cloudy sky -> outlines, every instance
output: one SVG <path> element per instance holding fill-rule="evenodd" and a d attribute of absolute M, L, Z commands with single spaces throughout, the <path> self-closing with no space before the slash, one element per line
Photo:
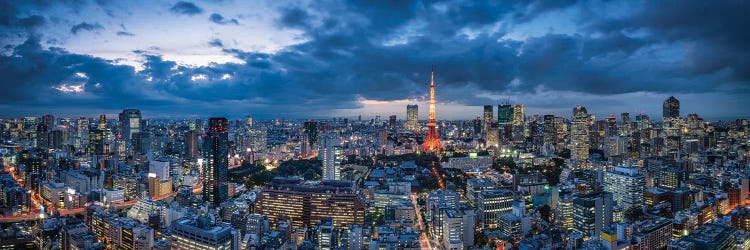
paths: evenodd
<path fill-rule="evenodd" d="M 406 103 L 420 103 L 420 113 L 426 118 L 430 66 L 435 65 L 439 119 L 467 119 L 481 115 L 481 104 L 524 103 L 528 114 L 554 114 L 569 117 L 574 105 L 583 105 L 598 116 L 628 112 L 661 117 L 661 101 L 673 94 L 682 102 L 682 114 L 695 113 L 710 119 L 750 118 L 750 1 L 479 1 L 473 0 L 417 1 L 384 0 L 376 1 L 242 1 L 236 0 L 178 1 L 50 0 L 16 1 L 0 0 L 0 117 L 51 114 L 72 116 L 116 113 L 123 108 L 140 108 L 146 117 L 186 117 L 222 115 L 234 118 L 249 115 L 260 118 L 313 118 L 396 115 L 403 119 Z"/>

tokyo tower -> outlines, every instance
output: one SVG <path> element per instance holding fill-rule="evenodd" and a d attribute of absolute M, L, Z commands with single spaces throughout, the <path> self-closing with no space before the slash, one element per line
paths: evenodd
<path fill-rule="evenodd" d="M 435 96 L 434 73 L 434 66 L 432 70 L 430 85 L 429 117 L 427 125 L 428 127 L 427 136 L 422 146 L 424 151 L 433 151 L 442 149 L 442 144 L 440 140 L 436 126 L 435 103 Z"/>

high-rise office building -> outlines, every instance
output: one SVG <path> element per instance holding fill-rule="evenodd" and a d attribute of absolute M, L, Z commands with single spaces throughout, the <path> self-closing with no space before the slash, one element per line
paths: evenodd
<path fill-rule="evenodd" d="M 146 131 L 142 132 L 132 133 L 132 143 L 133 151 L 136 153 L 144 154 L 149 152 L 152 148 L 152 144 L 154 135 L 150 132 L 144 132 Z"/>
<path fill-rule="evenodd" d="M 523 104 L 518 104 L 513 106 L 512 127 L 512 134 L 514 143 L 524 143 L 526 135 L 525 134 L 525 112 Z"/>
<path fill-rule="evenodd" d="M 680 103 L 674 96 L 670 96 L 663 104 L 663 122 L 662 126 L 666 136 L 665 141 L 664 153 L 667 155 L 673 155 L 677 153 L 681 148 L 681 130 L 683 121 L 680 117 Z"/>
<path fill-rule="evenodd" d="M 42 148 L 48 148 L 49 146 L 49 137 L 48 135 L 49 129 L 45 123 L 40 123 L 38 124 L 37 124 L 35 129 L 36 135 L 36 139 L 37 147 Z"/>
<path fill-rule="evenodd" d="M 624 113 L 621 113 L 621 133 L 619 133 L 623 136 L 630 136 L 633 130 L 632 122 L 630 116 L 630 114 L 626 112 L 622 112 Z"/>
<path fill-rule="evenodd" d="M 614 115 L 610 115 L 605 118 L 606 127 L 605 130 L 605 135 L 606 137 L 613 136 L 618 136 L 619 134 L 619 129 L 618 129 L 616 117 Z"/>
<path fill-rule="evenodd" d="M 576 198 L 573 202 L 573 230 L 585 237 L 590 237 L 594 239 L 598 239 L 601 237 L 602 229 L 609 226 L 612 222 L 613 210 L 613 198 L 612 193 L 606 192 L 595 192 Z"/>
<path fill-rule="evenodd" d="M 416 104 L 408 104 L 407 107 L 405 129 L 413 131 L 417 131 L 421 128 L 420 127 L 418 119 L 418 105 Z"/>
<path fill-rule="evenodd" d="M 617 205 L 625 209 L 642 207 L 644 203 L 645 176 L 639 172 L 639 167 L 616 167 L 614 171 L 610 171 L 604 172 L 604 190 L 613 194 L 613 198 Z"/>
<path fill-rule="evenodd" d="M 389 116 L 389 128 L 395 128 L 396 126 L 397 121 L 397 117 L 396 115 L 393 115 Z"/>
<path fill-rule="evenodd" d="M 497 189 L 493 190 L 487 190 L 479 192 L 477 202 L 477 219 L 482 225 L 491 227 L 497 224 L 498 217 L 502 214 L 511 212 L 512 205 L 515 193 L 508 189 Z"/>
<path fill-rule="evenodd" d="M 499 105 L 498 106 L 498 115 L 497 120 L 501 127 L 506 125 L 510 123 L 512 120 L 513 110 L 512 106 L 508 103 L 504 103 Z"/>
<path fill-rule="evenodd" d="M 663 118 L 679 118 L 680 116 L 680 103 L 678 99 L 673 96 L 671 96 L 665 100 L 663 104 Z"/>
<path fill-rule="evenodd" d="M 188 159 L 195 159 L 197 156 L 198 148 L 197 144 L 198 144 L 197 138 L 198 136 L 196 131 L 194 129 L 184 133 L 184 157 Z"/>
<path fill-rule="evenodd" d="M 46 114 L 48 115 L 42 115 L 42 123 L 46 125 L 49 130 L 51 130 L 55 128 L 55 119 L 53 115 Z"/>
<path fill-rule="evenodd" d="M 553 115 L 544 115 L 543 118 L 542 134 L 544 144 L 551 144 L 549 145 L 556 143 L 557 135 L 557 130 L 555 122 L 555 116 Z"/>
<path fill-rule="evenodd" d="M 210 118 L 208 124 L 208 130 L 204 139 L 203 156 L 203 200 L 218 205 L 228 197 L 228 188 L 227 184 L 228 178 L 228 123 L 227 118 Z"/>
<path fill-rule="evenodd" d="M 107 128 L 107 122 L 106 115 L 103 114 L 99 116 L 99 121 L 97 127 L 98 129 L 102 130 L 106 130 Z"/>
<path fill-rule="evenodd" d="M 323 180 L 340 180 L 341 178 L 340 168 L 341 162 L 341 151 L 340 140 L 337 138 L 331 138 L 327 137 L 321 140 L 319 154 L 322 161 L 323 169 Z"/>
<path fill-rule="evenodd" d="M 131 139 L 133 133 L 141 132 L 141 114 L 140 110 L 136 109 L 124 109 L 119 115 L 119 121 L 120 133 L 123 139 L 129 142 Z"/>
<path fill-rule="evenodd" d="M 474 242 L 474 225 L 475 217 L 473 209 L 447 209 L 442 212 L 443 223 L 442 221 L 442 235 L 440 235 L 443 240 L 444 249 L 464 249 L 473 246 Z"/>
<path fill-rule="evenodd" d="M 485 105 L 483 110 L 483 133 L 487 134 L 489 129 L 492 125 L 494 123 L 493 116 L 493 106 L 491 105 Z"/>
<path fill-rule="evenodd" d="M 316 121 L 308 120 L 310 121 L 305 121 L 303 125 L 303 131 L 308 140 L 309 147 L 310 146 L 317 145 L 318 141 L 318 137 L 319 131 L 318 124 Z"/>
<path fill-rule="evenodd" d="M 573 165 L 578 168 L 586 166 L 587 161 L 589 154 L 589 130 L 590 118 L 585 107 L 583 106 L 576 106 L 573 111 L 571 122 L 571 155 L 571 159 L 574 163 Z"/>

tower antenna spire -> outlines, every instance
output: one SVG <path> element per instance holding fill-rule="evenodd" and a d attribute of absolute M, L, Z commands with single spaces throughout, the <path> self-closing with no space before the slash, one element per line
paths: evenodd
<path fill-rule="evenodd" d="M 423 144 L 423 148 L 427 151 L 432 151 L 442 149 L 442 144 L 440 140 L 436 126 L 437 126 L 435 111 L 436 102 L 435 101 L 435 96 L 434 73 L 434 64 L 432 67 L 430 85 L 429 113 L 427 127 L 428 125 L 427 138 Z"/>

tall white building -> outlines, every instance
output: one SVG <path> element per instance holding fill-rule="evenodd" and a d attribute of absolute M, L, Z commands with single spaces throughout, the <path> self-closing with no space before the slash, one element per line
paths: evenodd
<path fill-rule="evenodd" d="M 341 160 L 341 151 L 340 140 L 336 138 L 325 138 L 321 140 L 320 145 L 319 156 L 322 161 L 323 173 L 323 180 L 341 180 L 340 168 Z"/>
<path fill-rule="evenodd" d="M 449 209 L 444 211 L 442 227 L 443 227 L 441 236 L 445 249 L 464 249 L 473 246 L 474 242 L 474 224 L 475 218 L 473 209 Z"/>
<path fill-rule="evenodd" d="M 639 207 L 643 206 L 644 196 L 645 178 L 643 174 L 639 173 L 639 167 L 616 167 L 614 171 L 604 172 L 604 190 L 613 194 L 613 199 L 617 204 L 625 209 L 633 207 Z"/>
<path fill-rule="evenodd" d="M 168 179 L 170 176 L 170 162 L 167 160 L 157 159 L 159 160 L 150 160 L 149 163 L 149 173 L 151 174 L 155 174 L 157 178 L 162 179 Z"/>

